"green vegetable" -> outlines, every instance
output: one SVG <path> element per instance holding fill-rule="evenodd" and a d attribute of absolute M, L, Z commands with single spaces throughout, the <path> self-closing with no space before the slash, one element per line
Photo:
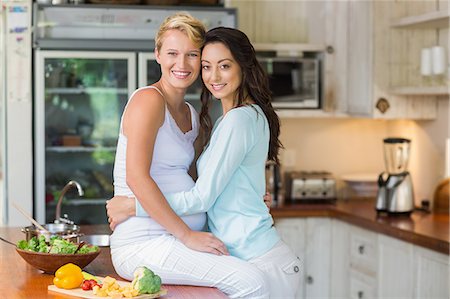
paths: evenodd
<path fill-rule="evenodd" d="M 39 246 L 39 242 L 35 235 L 34 237 L 31 238 L 28 242 L 28 248 L 26 248 L 30 251 L 36 251 L 37 253 Z"/>
<path fill-rule="evenodd" d="M 38 237 L 40 238 L 32 237 L 28 242 L 24 240 L 20 240 L 17 244 L 18 249 L 33 251 L 36 252 L 40 252 L 58 254 L 74 254 L 77 248 L 78 248 L 78 244 L 73 243 L 58 236 L 52 236 L 49 243 L 46 242 L 45 236 L 41 235 Z M 93 246 L 83 245 L 78 251 L 77 253 L 84 254 L 98 251 L 98 246 Z"/>
<path fill-rule="evenodd" d="M 55 239 L 50 249 L 50 253 L 70 254 L 73 254 L 77 248 L 77 245 L 66 240 L 60 239 Z"/>
<path fill-rule="evenodd" d="M 134 272 L 134 278 L 132 282 L 132 287 L 137 290 L 141 294 L 151 294 L 156 293 L 160 291 L 161 283 L 161 279 L 158 275 L 154 274 L 151 270 L 144 266 L 137 268 Z"/>
<path fill-rule="evenodd" d="M 46 237 L 44 235 L 40 235 L 38 239 L 38 252 L 42 252 L 47 253 L 48 251 L 48 247 L 46 241 Z"/>
<path fill-rule="evenodd" d="M 83 271 L 82 272 L 82 273 L 84 280 L 94 280 L 98 283 L 101 284 L 102 282 L 99 278 L 87 272 Z"/>
<path fill-rule="evenodd" d="M 20 240 L 19 242 L 18 240 L 17 246 L 19 249 L 26 250 L 28 247 L 28 242 L 25 240 Z"/>
<path fill-rule="evenodd" d="M 95 252 L 98 250 L 98 246 L 92 246 L 84 245 L 78 250 L 77 254 L 80 253 L 80 254 L 84 254 L 88 253 Z"/>

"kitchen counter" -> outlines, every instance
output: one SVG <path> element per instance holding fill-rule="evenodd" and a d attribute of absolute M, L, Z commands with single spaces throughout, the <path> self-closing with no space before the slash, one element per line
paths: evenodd
<path fill-rule="evenodd" d="M 414 211 L 410 217 L 404 216 L 377 216 L 374 200 L 344 200 L 338 201 L 334 204 L 310 204 L 286 203 L 280 206 L 271 208 L 271 213 L 275 220 L 278 218 L 293 217 L 331 217 L 375 232 L 380 233 L 417 245 L 425 247 L 444 254 L 449 254 L 450 245 L 449 226 L 449 215 L 445 214 L 441 214 L 429 213 L 421 211 Z"/>
<path fill-rule="evenodd" d="M 26 263 L 15 250 L 13 246 L 0 241 L 0 297 L 7 299 L 20 299 L 31 298 L 35 299 L 48 298 L 58 299 L 74 297 L 48 292 L 47 288 L 52 282 L 54 275 L 45 274 Z M 202 299 L 228 298 L 223 293 L 214 288 L 186 286 L 163 285 L 168 291 L 167 295 L 160 298 Z M 98 276 L 109 276 L 120 279 L 112 265 L 109 247 L 102 247 L 100 255 L 88 266 L 83 270 Z M 17 227 L 12 228 L 0 227 L 0 236 L 14 243 L 26 237 Z M 110 233 L 109 229 L 107 225 L 97 225 L 93 226 L 81 226 L 81 231 L 86 234 L 95 234 Z"/>

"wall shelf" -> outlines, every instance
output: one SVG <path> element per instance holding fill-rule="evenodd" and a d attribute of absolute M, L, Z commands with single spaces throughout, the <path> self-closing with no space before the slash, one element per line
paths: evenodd
<path fill-rule="evenodd" d="M 430 29 L 449 28 L 450 22 L 450 11 L 434 11 L 419 15 L 405 17 L 397 20 L 392 23 L 391 27 L 395 28 L 416 29 Z"/>
<path fill-rule="evenodd" d="M 406 86 L 402 87 L 391 88 L 391 93 L 395 95 L 399 95 L 420 96 L 442 96 L 449 95 L 450 93 L 450 88 L 447 86 L 421 86 L 423 87 L 415 86 Z"/>

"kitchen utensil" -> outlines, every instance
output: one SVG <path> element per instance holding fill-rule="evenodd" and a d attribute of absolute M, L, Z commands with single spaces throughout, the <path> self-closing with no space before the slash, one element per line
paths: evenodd
<path fill-rule="evenodd" d="M 379 188 L 377 193 L 376 210 L 379 212 L 386 212 L 390 214 L 405 214 L 409 215 L 414 209 L 414 195 L 411 177 L 407 169 L 409 160 L 410 146 L 411 141 L 409 139 L 399 138 L 387 138 L 383 140 L 384 144 L 384 153 L 386 172 L 382 172 L 378 178 L 378 184 Z"/>
<path fill-rule="evenodd" d="M 13 243 L 1 237 L 0 236 L 0 240 L 4 242 L 14 246 L 15 248 L 16 246 L 17 245 Z"/>
<path fill-rule="evenodd" d="M 12 205 L 28 219 L 38 228 L 44 233 L 50 236 L 50 232 L 45 228 L 42 226 L 35 220 L 26 212 L 19 206 L 16 203 L 12 202 Z"/>
<path fill-rule="evenodd" d="M 23 233 L 25 233 L 26 241 L 30 240 L 34 236 L 38 237 L 41 235 L 56 235 L 61 237 L 67 240 L 77 243 L 79 238 L 83 234 L 80 234 L 80 228 L 78 225 L 61 223 L 55 224 L 57 223 L 50 223 L 44 225 L 46 230 L 44 231 L 34 226 L 28 226 L 21 229 Z"/>
<path fill-rule="evenodd" d="M 85 243 L 84 241 L 81 241 L 78 245 L 77 249 L 75 250 L 74 254 L 76 254 L 79 250 Z"/>
<path fill-rule="evenodd" d="M 57 288 L 55 285 L 49 285 L 48 288 L 49 291 L 58 293 L 75 297 L 85 298 L 92 299 L 97 299 L 102 298 L 95 295 L 94 295 L 92 290 L 85 291 L 80 288 L 72 289 L 69 290 Z M 167 290 L 165 289 L 161 289 L 158 293 L 152 294 L 145 294 L 134 297 L 132 298 L 135 299 L 143 299 L 158 298 L 167 294 Z M 117 284 L 119 284 L 122 288 L 126 285 L 130 284 L 130 282 L 116 280 Z M 101 280 L 105 279 L 103 278 L 105 277 L 100 277 L 96 276 Z"/>
<path fill-rule="evenodd" d="M 101 249 L 99 248 L 96 252 L 81 254 L 61 254 L 43 253 L 24 250 L 17 248 L 15 249 L 21 257 L 28 263 L 34 267 L 47 273 L 52 274 L 60 267 L 65 264 L 70 263 L 76 264 L 81 268 L 85 267 L 95 259 L 99 254 Z"/>
<path fill-rule="evenodd" d="M 450 178 L 448 178 L 439 183 L 434 192 L 433 201 L 433 211 L 436 213 L 443 213 L 448 215 L 449 213 L 450 190 Z"/>

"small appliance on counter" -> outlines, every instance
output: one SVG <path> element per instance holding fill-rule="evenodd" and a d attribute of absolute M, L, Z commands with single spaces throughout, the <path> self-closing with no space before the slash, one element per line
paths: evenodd
<path fill-rule="evenodd" d="M 290 172 L 286 172 L 285 180 L 286 182 L 286 199 L 295 202 L 319 203 L 330 202 L 334 202 L 336 199 L 336 182 L 331 173 L 323 171 L 313 171 L 309 172 L 303 171 L 294 171 Z"/>
<path fill-rule="evenodd" d="M 376 210 L 379 212 L 385 212 L 389 214 L 405 214 L 409 215 L 414 209 L 414 195 L 411 177 L 409 172 L 407 170 L 410 152 L 410 140 L 402 138 L 387 138 L 383 140 L 384 144 L 384 156 L 386 171 L 381 173 L 378 178 L 378 187 L 379 185 L 376 204 Z"/>
<path fill-rule="evenodd" d="M 284 195 L 282 188 L 283 184 L 279 165 L 272 161 L 268 161 L 266 164 L 265 172 L 266 178 L 266 188 L 267 192 L 269 192 L 273 199 L 272 204 L 274 206 L 279 205 L 283 203 Z"/>

